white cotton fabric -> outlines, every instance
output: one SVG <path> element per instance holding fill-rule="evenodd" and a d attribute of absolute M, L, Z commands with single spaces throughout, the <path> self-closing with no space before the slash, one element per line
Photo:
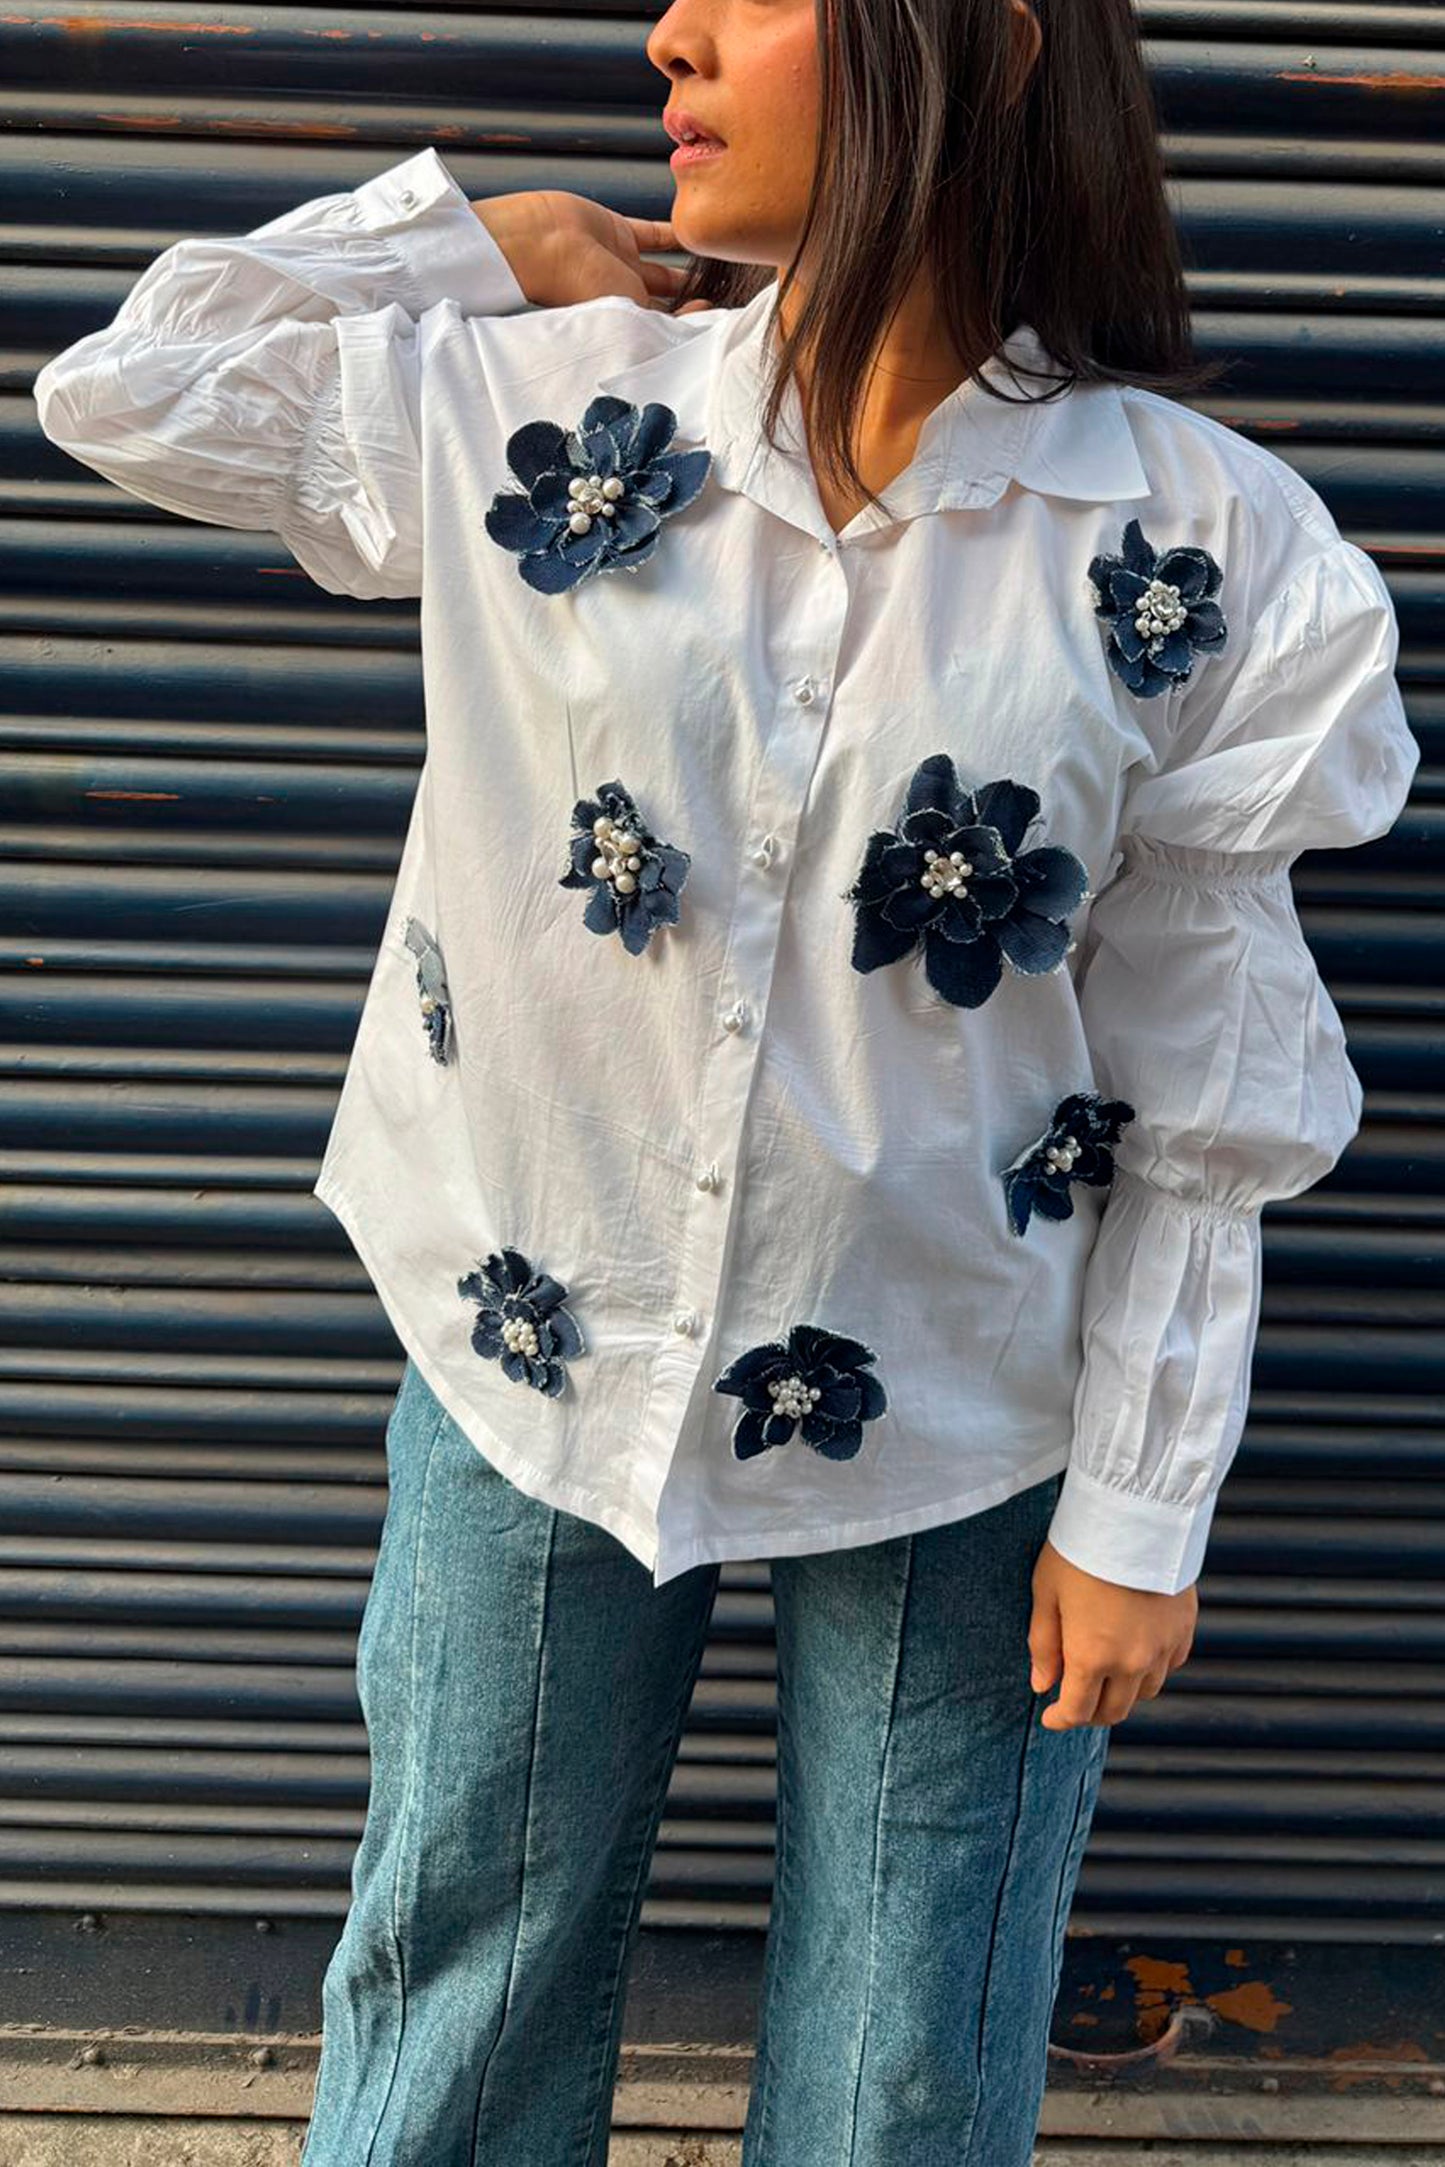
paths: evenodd
<path fill-rule="evenodd" d="M 670 317 L 619 298 L 533 309 L 442 159 L 431 148 L 233 240 L 183 240 L 152 263 L 111 322 L 45 364 L 34 390 L 45 434 L 125 490 L 191 518 L 275 532 L 323 589 L 362 598 L 420 597 L 428 747 L 390 910 L 316 1192 L 348 1230 L 404 1347 L 465 1434 L 522 1491 L 607 1527 L 663 1584 L 694 1564 L 867 1543 L 978 1512 L 1065 1468 L 1051 1539 L 1074 1564 L 1124 1585 L 1175 1593 L 1198 1577 L 1217 1496 L 1242 1432 L 1259 1307 L 1260 1210 L 1325 1175 L 1358 1129 L 1362 1091 L 1294 910 L 1288 866 L 1303 849 L 1352 847 L 1391 828 L 1419 760 L 1394 675 L 1399 635 L 1383 577 L 1285 461 L 1186 405 L 1134 387 L 1081 386 L 1047 405 L 1003 404 L 968 382 L 929 413 L 910 467 L 835 537 L 821 511 L 790 386 L 777 450 L 761 436 L 773 287 L 743 309 Z M 1064 965 L 1036 978 L 1012 971 L 976 1010 L 943 1002 L 913 956 L 865 974 L 852 967 L 850 886 L 872 829 L 896 824 L 917 764 L 945 750 L 968 787 L 1008 777 L 1038 791 L 1042 810 L 1024 845 L 1063 844 L 1090 872 Z M 638 571 L 605 571 L 559 597 L 535 594 L 483 527 L 515 429 L 540 417 L 573 427 L 598 392 L 673 409 L 676 447 L 710 451 L 709 479 Z M 1156 550 L 1188 542 L 1217 558 L 1229 639 L 1168 694 L 1137 699 L 1111 671 L 1086 569 L 1135 516 Z M 828 1461 L 799 1438 L 741 1462 L 730 1447 L 742 1403 L 711 1388 L 728 1363 L 804 1321 L 866 1343 L 889 1401 L 851 1460 Z M 615 778 L 691 864 L 678 919 L 636 956 L 582 925 L 586 893 L 563 887 L 574 802 Z M 476 1354 L 458 1277 L 507 1244 L 561 1281 L 587 1344 L 553 1398 Z M 1073 1090 L 1130 1101 L 1111 1188 L 1071 1185 L 1072 1217 L 1008 1229 L 1001 1176 Z M 429 1058 L 404 924 L 414 914 L 438 941 L 453 1006 L 452 1058 Z M 1025 323 L 989 363 L 989 379 L 1024 396 L 1041 389 L 1009 368 L 1044 353 Z"/>

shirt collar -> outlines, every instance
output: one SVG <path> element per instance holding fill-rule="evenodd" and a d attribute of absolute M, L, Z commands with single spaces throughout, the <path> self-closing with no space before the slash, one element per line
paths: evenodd
<path fill-rule="evenodd" d="M 912 465 L 883 490 L 897 520 L 949 508 L 982 509 L 996 502 L 1011 481 L 1041 494 L 1098 502 L 1143 498 L 1151 492 L 1119 386 L 1102 383 L 1078 385 L 1042 404 L 1037 381 L 1014 373 L 1011 360 L 1046 366 L 1048 354 L 1033 326 L 1021 321 L 984 365 L 983 374 L 1028 405 L 995 398 L 971 381 L 964 381 L 929 413 L 921 428 Z M 741 491 L 823 540 L 830 537 L 804 447 L 797 385 L 789 381 L 779 417 L 779 449 L 768 446 L 760 424 L 771 356 L 769 315 L 777 294 L 771 280 L 743 307 L 672 320 L 677 329 L 660 353 L 597 379 L 598 388 L 637 403 L 662 402 L 678 417 L 678 438 L 707 446 L 713 456 L 712 474 L 722 486 Z M 887 514 L 867 504 L 843 532 L 850 534 L 892 524 Z"/>

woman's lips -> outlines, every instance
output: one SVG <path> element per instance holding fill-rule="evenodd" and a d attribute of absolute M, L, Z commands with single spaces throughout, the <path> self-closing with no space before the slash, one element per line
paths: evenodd
<path fill-rule="evenodd" d="M 712 160 L 723 153 L 727 146 L 713 139 L 702 139 L 687 143 L 679 143 L 671 155 L 669 162 L 672 169 L 687 168 Z"/>

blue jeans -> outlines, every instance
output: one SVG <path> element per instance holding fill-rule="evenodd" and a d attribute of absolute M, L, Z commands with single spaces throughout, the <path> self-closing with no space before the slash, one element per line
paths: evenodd
<path fill-rule="evenodd" d="M 387 1430 L 390 1500 L 357 1648 L 357 1682 L 371 1748 L 371 1789 L 348 1915 L 323 1983 L 323 2048 L 302 2167 L 605 2167 L 627 1974 L 658 1826 L 707 1632 L 720 1567 L 700 1564 L 655 1590 L 649 1573 L 608 1531 L 527 1497 L 483 1459 L 408 1363 Z M 1110 1735 L 1108 1726 L 1047 1731 L 1029 1681 L 1030 1578 L 1062 1478 L 1056 1475 L 977 1515 L 913 1535 L 771 1563 L 778 1664 L 776 1860 L 755 2068 L 741 2155 L 750 2167 L 1030 2167 L 1067 1920 Z"/>

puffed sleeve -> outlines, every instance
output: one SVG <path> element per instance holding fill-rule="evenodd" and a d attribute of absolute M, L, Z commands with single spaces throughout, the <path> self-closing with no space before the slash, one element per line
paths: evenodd
<path fill-rule="evenodd" d="M 437 153 L 430 146 L 349 190 L 311 199 L 239 238 L 185 238 L 158 255 L 127 294 L 114 318 L 44 363 L 33 384 L 41 428 L 51 441 L 135 496 L 192 519 L 277 534 L 307 573 L 326 590 L 365 598 L 417 596 L 420 590 L 422 540 L 418 320 L 436 302 L 451 297 L 464 314 L 508 314 L 528 306 L 504 254 Z"/>
<path fill-rule="evenodd" d="M 1049 1533 L 1055 1548 L 1086 1571 L 1127 1586 L 1176 1594 L 1198 1579 L 1219 1488 L 1242 1435 L 1260 1304 L 1262 1207 L 1303 1192 L 1329 1171 L 1359 1128 L 1363 1096 L 1340 1020 L 1300 930 L 1288 868 L 1302 850 L 1353 846 L 1388 832 L 1403 807 L 1419 758 L 1394 675 L 1399 635 L 1388 591 L 1372 558 L 1340 537 L 1302 566 L 1249 630 L 1240 663 L 1181 702 L 1166 752 L 1127 788 L 1118 840 L 1119 867 L 1092 902 L 1074 981 L 1099 1089 L 1131 1106 L 1083 1285 L 1083 1362 L 1074 1405 L 1072 1453 Z"/>

